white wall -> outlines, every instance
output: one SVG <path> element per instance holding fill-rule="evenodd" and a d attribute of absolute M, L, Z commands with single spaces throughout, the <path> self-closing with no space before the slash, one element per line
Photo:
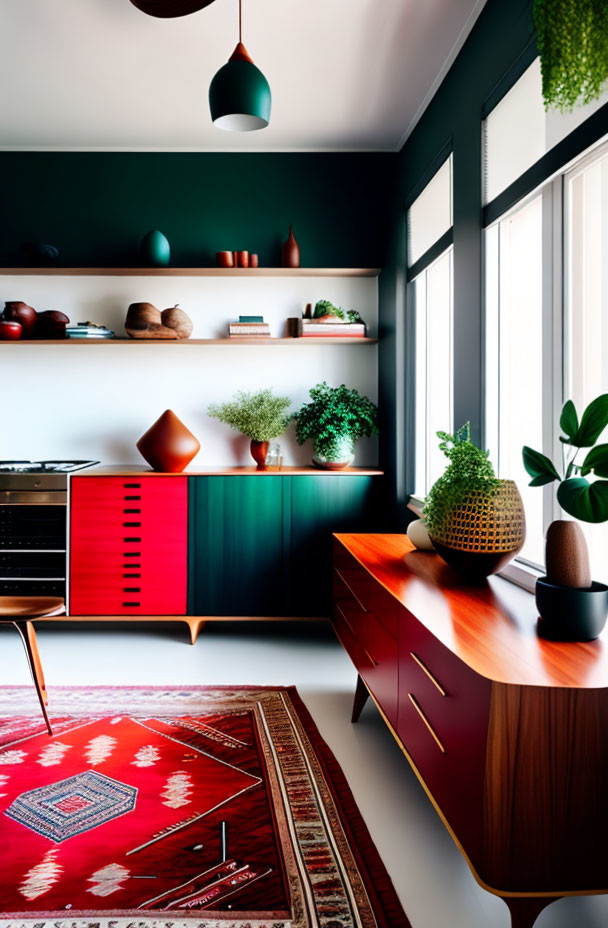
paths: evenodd
<path fill-rule="evenodd" d="M 292 398 L 294 411 L 307 399 L 309 388 L 325 378 L 331 385 L 347 384 L 377 401 L 377 347 L 368 345 L 321 346 L 306 344 L 257 346 L 223 345 L 219 346 L 123 344 L 49 346 L 0 343 L 0 459 L 91 458 L 107 463 L 143 463 L 134 443 L 165 409 L 171 408 L 199 438 L 202 448 L 191 466 L 250 464 L 247 440 L 206 414 L 208 403 L 228 400 L 237 389 L 256 390 L 267 387 Z M 325 297 L 347 309 L 359 309 L 372 335 L 377 335 L 377 280 L 373 278 L 291 278 L 97 277 L 19 275 L 0 277 L 0 301 L 23 300 L 39 310 L 54 309 L 64 311 L 73 323 L 88 320 L 107 324 L 124 336 L 124 318 L 130 302 L 147 301 L 162 309 L 178 302 L 194 321 L 193 339 L 225 336 L 228 322 L 243 314 L 263 314 L 275 336 L 283 335 L 285 317 L 299 315 L 305 304 Z M 280 440 L 285 464 L 309 464 L 313 448 L 297 446 L 292 427 Z M 377 464 L 377 440 L 359 441 L 355 464 Z"/>

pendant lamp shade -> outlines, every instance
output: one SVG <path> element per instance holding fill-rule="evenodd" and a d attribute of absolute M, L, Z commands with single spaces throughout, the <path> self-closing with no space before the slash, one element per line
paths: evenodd
<path fill-rule="evenodd" d="M 219 128 L 229 131 L 245 132 L 264 128 L 269 124 L 271 109 L 271 92 L 269 84 L 262 72 L 255 66 L 243 44 L 239 42 L 228 62 L 214 76 L 209 89 L 209 99 L 212 121 Z"/>

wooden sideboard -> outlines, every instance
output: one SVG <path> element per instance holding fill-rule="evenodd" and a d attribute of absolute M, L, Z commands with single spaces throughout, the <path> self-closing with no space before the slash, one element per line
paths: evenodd
<path fill-rule="evenodd" d="M 481 887 L 503 898 L 510 910 L 513 928 L 530 928 L 543 908 L 562 896 L 608 892 L 608 844 L 604 838 L 608 824 L 608 651 L 605 637 L 586 644 L 546 642 L 536 636 L 536 613 L 533 596 L 496 577 L 472 587 L 432 553 L 416 551 L 405 535 L 341 534 L 334 537 L 334 624 L 337 635 L 359 671 L 352 721 L 356 721 L 370 694 Z"/>
<path fill-rule="evenodd" d="M 290 467 L 277 471 L 256 472 L 255 468 L 218 468 L 171 475 L 129 466 L 106 468 L 98 467 L 71 476 L 69 498 L 70 521 L 68 616 L 87 621 L 176 621 L 188 623 L 192 644 L 206 621 L 224 619 L 329 617 L 331 610 L 331 532 L 381 528 L 381 471 L 355 467 L 339 472 Z"/>

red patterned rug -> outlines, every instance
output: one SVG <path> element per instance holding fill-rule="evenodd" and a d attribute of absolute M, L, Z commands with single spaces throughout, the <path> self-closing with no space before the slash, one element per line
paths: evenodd
<path fill-rule="evenodd" d="M 95 926 L 177 926 L 185 920 L 202 928 L 405 928 L 409 925 L 340 769 L 294 688 L 64 688 L 51 691 L 52 738 L 45 733 L 29 689 L 0 688 L 0 926 L 30 925 L 69 928 L 95 921 Z"/>

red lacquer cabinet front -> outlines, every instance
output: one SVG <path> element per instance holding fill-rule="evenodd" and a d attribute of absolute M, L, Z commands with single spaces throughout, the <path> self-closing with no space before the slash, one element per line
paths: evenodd
<path fill-rule="evenodd" d="M 69 615 L 186 615 L 187 604 L 188 477 L 143 475 L 135 477 L 74 477 L 71 481 L 70 568 Z"/>

